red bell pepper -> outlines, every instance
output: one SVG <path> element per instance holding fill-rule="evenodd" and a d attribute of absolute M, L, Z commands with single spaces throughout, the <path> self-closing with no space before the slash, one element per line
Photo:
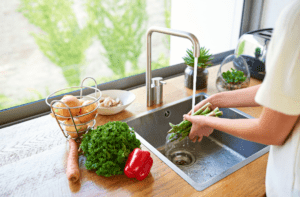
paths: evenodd
<path fill-rule="evenodd" d="M 136 148 L 129 154 L 124 170 L 124 172 L 128 178 L 135 178 L 140 181 L 141 181 L 147 177 L 153 164 L 153 160 L 150 155 L 150 152 L 141 150 L 142 149 Z"/>

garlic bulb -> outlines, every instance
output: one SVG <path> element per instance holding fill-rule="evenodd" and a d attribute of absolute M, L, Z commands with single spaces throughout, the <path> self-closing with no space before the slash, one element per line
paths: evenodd
<path fill-rule="evenodd" d="M 103 97 L 99 100 L 100 106 L 101 107 L 110 107 L 121 106 L 122 104 L 119 98 L 114 99 L 110 97 Z"/>

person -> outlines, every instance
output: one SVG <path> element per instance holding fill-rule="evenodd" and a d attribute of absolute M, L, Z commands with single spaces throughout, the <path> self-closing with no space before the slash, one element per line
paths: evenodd
<path fill-rule="evenodd" d="M 268 145 L 271 145 L 268 159 L 266 177 L 266 196 L 300 196 L 300 109 L 300 1 L 294 1 L 289 4 L 281 13 L 276 23 L 270 43 L 266 59 L 266 75 L 262 84 L 248 88 L 233 91 L 217 93 L 198 103 L 195 107 L 195 111 L 208 102 L 212 103 L 212 108 L 249 107 L 263 106 L 263 110 L 259 118 L 255 119 L 230 119 L 200 116 L 191 116 L 191 112 L 184 115 L 184 119 L 191 121 L 192 125 L 191 131 L 189 137 L 193 142 L 202 140 L 203 136 L 209 136 L 215 128 L 216 129 L 247 140 Z"/>

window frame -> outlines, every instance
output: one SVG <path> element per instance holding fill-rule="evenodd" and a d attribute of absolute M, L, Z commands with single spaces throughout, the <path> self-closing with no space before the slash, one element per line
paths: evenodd
<path fill-rule="evenodd" d="M 45 99 L 41 99 L 33 102 L 24 104 L 6 109 L 0 111 L 0 129 L 5 127 L 25 121 L 39 117 L 50 113 L 50 107 L 46 104 Z M 145 80 L 146 76 L 145 72 L 140 74 L 116 80 L 96 85 L 98 86 L 96 87 L 102 91 L 112 89 L 129 90 L 137 88 L 145 85 Z M 179 64 L 154 70 L 152 70 L 152 77 L 162 77 L 165 79 L 169 79 L 183 74 L 186 66 L 183 62 Z M 214 59 L 212 60 L 213 66 L 217 65 L 221 63 L 223 59 L 229 55 L 234 53 L 234 50 L 230 50 L 225 52 L 213 55 Z M 61 95 L 55 96 L 49 99 L 50 103 L 53 100 L 59 100 L 65 95 L 70 93 L 66 93 Z M 94 92 L 93 90 L 86 88 L 82 90 L 84 95 L 90 94 Z M 80 90 L 71 92 L 71 94 L 75 96 L 80 95 Z"/>
<path fill-rule="evenodd" d="M 50 107 L 45 103 L 45 99 L 41 99 L 36 101 L 13 107 L 6 109 L 0 111 L 0 129 L 8 126 L 22 122 L 42 116 L 50 113 Z M 264 0 L 258 0 L 250 1 L 244 0 L 243 11 L 242 10 L 241 23 L 240 36 L 246 32 L 253 30 L 260 27 L 260 24 L 263 7 Z M 145 72 L 140 74 L 136 75 L 112 81 L 100 84 L 97 85 L 97 88 L 103 91 L 104 90 L 114 89 L 129 90 L 134 89 L 138 87 L 145 86 Z M 179 64 L 155 70 L 152 70 L 152 77 L 162 77 L 165 79 L 176 77 L 183 74 L 186 66 L 183 62 Z M 213 55 L 214 59 L 212 62 L 214 66 L 220 64 L 224 58 L 229 55 L 234 53 L 234 50 L 230 50 L 225 52 Z M 83 94 L 86 95 L 94 92 L 90 89 L 83 89 Z M 50 102 L 55 99 L 58 100 L 62 98 L 65 94 L 57 96 L 51 98 Z M 79 95 L 81 91 L 73 91 L 72 94 L 75 95 Z M 254 10 L 258 7 L 259 9 Z"/>

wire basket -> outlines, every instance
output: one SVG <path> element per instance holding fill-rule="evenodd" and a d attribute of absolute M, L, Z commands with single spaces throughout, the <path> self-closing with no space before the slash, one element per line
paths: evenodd
<path fill-rule="evenodd" d="M 81 86 L 64 88 L 54 92 L 45 99 L 46 103 L 51 109 L 52 114 L 56 120 L 63 134 L 67 138 L 71 138 L 77 141 L 81 138 L 83 134 L 87 133 L 90 129 L 94 127 L 96 123 L 97 111 L 100 105 L 99 101 L 102 95 L 101 91 L 97 88 L 97 84 L 95 79 L 91 77 L 87 77 L 81 81 Z M 59 93 L 63 94 L 66 90 L 74 88 L 80 89 L 80 96 L 74 96 L 78 99 L 86 100 L 84 101 L 91 100 L 87 104 L 74 107 L 69 107 L 67 104 L 60 100 L 54 100 L 50 102 L 49 99 L 55 95 Z M 95 96 L 83 96 L 82 93 L 83 88 L 95 90 Z M 95 82 L 95 87 L 83 86 L 84 81 L 89 78 Z M 92 110 L 86 113 L 82 114 L 78 113 L 74 113 L 74 111 L 81 112 L 85 109 L 91 108 L 92 106 Z M 61 110 L 69 110 L 63 112 L 67 112 L 70 116 L 64 116 L 58 113 L 63 111 Z M 81 122 L 80 120 L 85 120 L 87 119 L 91 119 L 85 122 Z M 60 103 L 63 106 L 56 106 Z M 67 113 L 62 113 L 65 114 Z"/>

